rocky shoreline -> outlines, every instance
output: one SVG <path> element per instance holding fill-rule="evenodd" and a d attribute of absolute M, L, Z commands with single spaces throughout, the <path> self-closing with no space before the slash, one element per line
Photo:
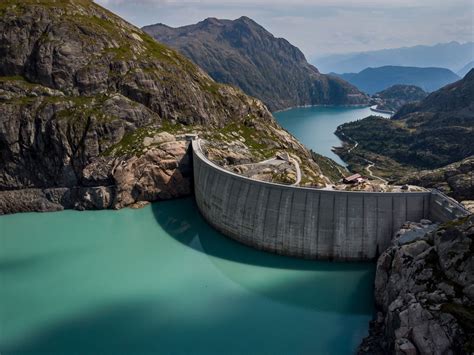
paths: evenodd
<path fill-rule="evenodd" d="M 67 209 L 86 210 L 117 209 L 141 203 L 183 197 L 191 194 L 192 174 L 190 157 L 187 153 L 188 142 L 178 139 L 174 136 L 164 132 L 155 136 L 153 145 L 146 149 L 142 155 L 122 158 L 106 157 L 96 157 L 82 170 L 78 185 L 59 187 L 12 189 L 0 191 L 0 215 L 21 212 L 47 212 Z"/>
<path fill-rule="evenodd" d="M 396 235 L 391 246 L 378 258 L 375 283 L 375 297 L 378 317 L 370 324 L 370 335 L 363 341 L 358 350 L 358 354 L 471 354 L 474 349 L 474 215 L 438 226 L 425 220 L 420 223 L 406 223 Z"/>

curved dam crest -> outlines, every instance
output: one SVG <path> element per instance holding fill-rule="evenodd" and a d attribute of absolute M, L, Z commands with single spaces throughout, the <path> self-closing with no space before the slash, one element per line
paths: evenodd
<path fill-rule="evenodd" d="M 441 222 L 463 216 L 467 213 L 460 205 L 446 196 L 433 191 L 397 193 L 332 191 L 285 185 L 255 180 L 230 172 L 209 161 L 202 151 L 199 139 L 193 139 L 192 145 L 195 197 L 200 212 L 212 226 L 227 236 L 252 247 L 280 254 L 312 259 L 357 260 L 373 260 L 389 246 L 393 235 L 406 221 L 418 221 L 426 217 Z"/>

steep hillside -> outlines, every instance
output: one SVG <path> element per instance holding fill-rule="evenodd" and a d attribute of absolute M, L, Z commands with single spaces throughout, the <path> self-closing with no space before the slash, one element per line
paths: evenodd
<path fill-rule="evenodd" d="M 457 71 L 469 61 L 473 59 L 474 47 L 474 42 L 461 43 L 453 41 L 448 43 L 440 43 L 432 46 L 428 45 L 420 45 L 408 47 L 395 48 L 353 53 L 330 55 L 315 59 L 312 63 L 316 63 L 322 72 L 336 72 L 340 73 L 349 72 L 358 72 L 369 67 L 379 67 L 388 65 L 422 67 L 436 67 L 447 68 L 453 71 Z"/>
<path fill-rule="evenodd" d="M 349 82 L 357 87 L 361 90 L 371 95 L 397 84 L 414 85 L 419 87 L 426 91 L 431 92 L 460 79 L 457 75 L 448 69 L 440 68 L 425 68 L 413 67 L 391 66 L 385 66 L 374 68 L 367 68 L 358 73 L 333 74 Z"/>
<path fill-rule="evenodd" d="M 209 76 L 183 56 L 155 41 L 145 33 L 89 0 L 28 0 L 24 1 L 2 0 L 0 7 L 0 213 L 33 210 L 52 210 L 66 208 L 119 208 L 140 201 L 151 201 L 182 196 L 190 193 L 190 170 L 182 133 L 198 132 L 205 138 L 212 135 L 227 139 L 218 132 L 237 126 L 247 128 L 259 144 L 248 148 L 250 159 L 259 159 L 270 151 L 289 150 L 304 161 L 304 170 L 308 183 L 317 184 L 324 181 L 320 170 L 304 147 L 277 125 L 268 110 L 257 100 L 248 97 L 233 87 L 216 84 Z M 273 142 L 272 146 L 264 145 L 264 140 Z"/>
<path fill-rule="evenodd" d="M 377 108 L 382 110 L 397 111 L 406 104 L 411 103 L 422 100 L 429 94 L 417 86 L 411 85 L 394 85 L 383 91 L 376 93 L 372 98 L 378 101 Z"/>
<path fill-rule="evenodd" d="M 242 17 L 234 21 L 209 18 L 195 25 L 173 28 L 159 24 L 142 28 L 156 39 L 177 49 L 208 72 L 216 81 L 233 85 L 239 87 L 246 93 L 262 100 L 271 110 L 275 110 L 304 105 L 330 104 L 337 105 L 368 104 L 367 97 L 359 92 L 356 88 L 340 79 L 320 74 L 318 70 L 307 62 L 302 52 L 284 39 L 276 38 L 262 27 L 247 17 Z"/>
<path fill-rule="evenodd" d="M 348 143 L 339 153 L 346 159 L 357 165 L 361 157 L 377 161 L 375 169 L 379 174 L 396 179 L 404 176 L 407 172 L 422 169 L 436 169 L 464 159 L 474 155 L 474 70 L 471 70 L 463 79 L 431 94 L 419 103 L 409 104 L 401 108 L 392 119 L 383 119 L 375 117 L 369 117 L 359 121 L 345 124 L 338 127 L 337 134 Z M 466 187 L 470 193 L 463 192 L 463 198 L 474 199 L 474 191 Z M 352 146 L 354 141 L 359 143 L 357 148 L 349 151 L 348 147 Z M 384 160 L 391 163 L 384 166 Z"/>

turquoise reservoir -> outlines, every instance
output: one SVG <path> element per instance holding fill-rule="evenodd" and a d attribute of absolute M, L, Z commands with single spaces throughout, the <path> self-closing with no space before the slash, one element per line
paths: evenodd
<path fill-rule="evenodd" d="M 274 114 L 277 121 L 307 147 L 318 153 L 330 158 L 342 165 L 346 165 L 336 154 L 331 151 L 332 147 L 341 145 L 340 140 L 334 134 L 338 126 L 344 123 L 361 119 L 371 115 L 375 115 L 389 118 L 391 115 L 372 112 L 369 107 L 356 108 L 350 107 L 303 107 L 279 112 Z"/>
<path fill-rule="evenodd" d="M 241 245 L 225 237 L 208 226 L 198 213 L 192 198 L 154 204 L 139 210 L 33 213 L 0 216 L 0 352 L 4 355 L 28 351 L 32 354 L 133 354 L 352 354 L 366 333 L 373 313 L 372 285 L 375 265 L 368 263 L 338 263 L 306 261 L 268 254 Z"/>

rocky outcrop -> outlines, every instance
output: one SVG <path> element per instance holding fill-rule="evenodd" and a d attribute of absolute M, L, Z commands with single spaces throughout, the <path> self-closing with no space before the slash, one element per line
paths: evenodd
<path fill-rule="evenodd" d="M 375 284 L 375 296 L 378 312 L 377 319 L 371 323 L 370 336 L 364 340 L 359 349 L 359 354 L 470 354 L 474 349 L 474 215 L 439 226 L 433 225 L 426 221 L 419 223 L 408 223 L 397 233 L 392 246 L 378 258 Z"/>
<path fill-rule="evenodd" d="M 328 158 L 321 157 L 320 159 L 305 148 L 287 132 L 276 126 L 262 125 L 255 121 L 247 121 L 226 126 L 222 129 L 217 129 L 210 132 L 203 132 L 199 135 L 204 139 L 201 145 L 208 159 L 228 170 L 250 177 L 278 183 L 293 184 L 296 180 L 291 175 L 296 173 L 293 162 L 293 168 L 286 171 L 287 166 L 274 163 L 271 170 L 261 171 L 270 168 L 265 162 L 279 160 L 278 156 L 291 156 L 292 160 L 298 162 L 302 178 L 298 185 L 316 187 L 325 187 L 343 178 L 343 171 L 332 165 L 327 164 Z M 249 169 L 252 165 L 256 169 Z M 279 169 L 273 169 L 278 165 Z"/>
<path fill-rule="evenodd" d="M 474 200 L 474 155 L 459 162 L 454 163 L 439 169 L 421 171 L 402 177 L 398 182 L 401 184 L 411 184 L 421 186 L 428 188 L 435 188 L 452 197 L 459 201 Z"/>
<path fill-rule="evenodd" d="M 177 141 L 175 137 L 171 136 L 163 143 L 145 150 L 141 156 L 119 157 L 99 157 L 91 158 L 89 164 L 84 167 L 78 180 L 72 186 L 44 188 L 28 188 L 24 189 L 0 191 L 0 213 L 12 213 L 20 211 L 52 211 L 65 209 L 103 209 L 112 208 L 116 209 L 132 205 L 140 201 L 156 201 L 185 196 L 191 193 L 191 177 L 192 173 L 190 157 L 187 153 L 188 141 Z M 158 138 L 167 133 L 157 134 Z"/>
<path fill-rule="evenodd" d="M 210 18 L 196 24 L 178 28 L 174 28 L 161 24 L 147 26 L 142 29 L 156 39 L 177 49 L 208 72 L 216 81 L 240 87 L 244 92 L 261 100 L 272 110 L 279 110 L 291 107 L 307 105 L 368 105 L 368 96 L 362 93 L 358 89 L 341 79 L 323 74 L 307 62 L 302 52 L 284 39 L 275 37 L 248 17 L 242 17 L 233 21 Z"/>

